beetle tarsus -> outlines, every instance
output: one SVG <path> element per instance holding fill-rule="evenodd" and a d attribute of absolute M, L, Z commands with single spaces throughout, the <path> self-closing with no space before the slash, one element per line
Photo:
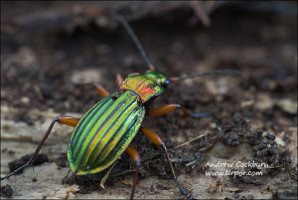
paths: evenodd
<path fill-rule="evenodd" d="M 25 164 L 21 166 L 9 174 L 4 177 L 1 177 L 1 181 L 2 181 L 18 173 L 23 170 L 27 167 L 31 165 L 32 165 L 34 164 L 29 162 L 31 161 L 28 162 Z"/>
<path fill-rule="evenodd" d="M 193 198 L 188 190 L 183 187 L 177 179 L 178 178 L 174 178 L 174 180 L 178 188 L 180 189 L 180 193 L 185 196 L 188 200 L 192 200 Z"/>

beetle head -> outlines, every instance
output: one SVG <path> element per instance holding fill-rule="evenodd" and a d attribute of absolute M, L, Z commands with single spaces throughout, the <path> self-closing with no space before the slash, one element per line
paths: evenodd
<path fill-rule="evenodd" d="M 147 71 L 145 75 L 150 78 L 155 80 L 156 82 L 164 88 L 165 88 L 169 85 L 170 81 L 166 75 L 160 72 L 156 71 Z"/>

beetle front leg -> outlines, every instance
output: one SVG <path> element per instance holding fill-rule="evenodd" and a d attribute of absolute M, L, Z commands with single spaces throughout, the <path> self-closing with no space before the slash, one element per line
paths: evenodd
<path fill-rule="evenodd" d="M 56 122 L 73 127 L 75 127 L 79 121 L 79 119 L 74 117 L 62 115 L 60 115 L 55 118 L 54 119 L 51 123 L 43 138 L 35 151 L 33 155 L 28 162 L 15 170 L 9 174 L 4 177 L 1 177 L 1 181 L 17 173 L 27 167 L 34 164 L 34 162 L 38 155 L 42 147 L 46 141 L 51 132 L 53 127 Z"/>
<path fill-rule="evenodd" d="M 154 132 L 148 128 L 142 127 L 140 128 L 141 132 L 153 143 L 157 146 L 160 147 L 162 147 L 163 150 L 166 155 L 166 158 L 168 163 L 174 180 L 176 184 L 180 190 L 181 194 L 185 195 L 188 199 L 192 199 L 191 195 L 190 194 L 180 183 L 177 178 L 172 164 L 170 161 L 169 154 L 165 144 L 159 136 Z"/>
<path fill-rule="evenodd" d="M 109 93 L 103 86 L 96 83 L 93 83 L 93 84 L 96 88 L 97 91 L 101 98 L 103 98 L 109 95 Z M 116 78 L 116 82 L 119 87 L 123 81 L 123 77 L 119 74 L 117 74 Z"/>
<path fill-rule="evenodd" d="M 96 83 L 93 83 L 93 84 L 95 87 L 97 91 L 101 98 L 103 98 L 109 95 L 109 92 L 102 86 Z"/>
<path fill-rule="evenodd" d="M 138 180 L 139 169 L 141 165 L 141 162 L 140 157 L 137 151 L 133 146 L 129 146 L 126 150 L 126 152 L 136 164 L 136 169 L 133 183 L 131 191 L 130 198 L 132 200 L 134 196 L 135 191 Z"/>
<path fill-rule="evenodd" d="M 119 87 L 121 85 L 123 81 L 123 77 L 118 73 L 116 76 L 116 83 Z"/>

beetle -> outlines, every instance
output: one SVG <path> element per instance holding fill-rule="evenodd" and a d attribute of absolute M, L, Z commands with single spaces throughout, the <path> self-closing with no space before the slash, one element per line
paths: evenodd
<path fill-rule="evenodd" d="M 180 104 L 171 104 L 155 108 L 149 107 L 153 100 L 162 94 L 170 83 L 173 82 L 210 74 L 220 74 L 225 73 L 232 74 L 238 72 L 231 70 L 206 72 L 170 78 L 155 69 L 134 32 L 128 23 L 122 16 L 116 15 L 116 19 L 122 24 L 136 45 L 149 69 L 143 74 L 136 73 L 130 74 L 124 79 L 119 75 L 117 75 L 117 82 L 121 90 L 111 95 L 101 85 L 95 84 L 96 89 L 102 99 L 92 107 L 80 118 L 76 118 L 71 116 L 61 115 L 54 118 L 40 143 L 29 161 L 25 164 L 4 177 L 1 177 L 1 180 L 8 178 L 34 163 L 42 147 L 50 134 L 55 123 L 67 125 L 74 128 L 68 145 L 67 156 L 71 172 L 77 175 L 87 175 L 99 173 L 106 169 L 111 168 L 118 158 L 125 152 L 129 155 L 136 164 L 136 168 L 130 195 L 130 199 L 133 199 L 138 179 L 139 169 L 141 160 L 137 150 L 130 144 L 138 132 L 142 132 L 150 140 L 157 146 L 162 148 L 165 154 L 173 179 L 183 195 L 191 200 L 191 195 L 180 183 L 177 178 L 173 167 L 170 161 L 166 145 L 158 135 L 152 130 L 146 127 L 141 126 L 144 119 L 145 115 L 154 116 L 162 116 L 181 108 Z M 198 117 L 197 113 L 191 113 L 183 109 L 186 113 L 194 117 Z"/>

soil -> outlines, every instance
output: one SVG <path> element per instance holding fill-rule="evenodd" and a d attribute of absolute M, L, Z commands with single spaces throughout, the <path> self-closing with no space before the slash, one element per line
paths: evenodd
<path fill-rule="evenodd" d="M 11 198 L 12 197 L 13 191 L 11 187 L 9 186 L 11 185 L 3 185 L 5 186 L 1 186 L 1 198 L 3 194 L 4 197 Z"/>
<path fill-rule="evenodd" d="M 178 10 L 159 17 L 146 17 L 130 22 L 157 69 L 165 73 L 170 77 L 202 71 L 233 69 L 241 71 L 242 76 L 205 76 L 172 84 L 164 94 L 155 100 L 152 107 L 173 103 L 178 103 L 189 111 L 209 113 L 205 118 L 193 118 L 178 111 L 161 118 L 145 117 L 144 126 L 150 127 L 160 135 L 167 145 L 178 179 L 196 199 L 220 199 L 297 198 L 297 136 L 297 20 L 295 15 L 276 12 L 245 11 L 231 8 L 222 8 L 210 15 L 211 25 L 207 28 L 195 20 L 192 13 Z M 115 80 L 117 72 L 125 77 L 132 72 L 143 73 L 147 68 L 131 40 L 121 26 L 108 30 L 91 22 L 83 26 L 77 26 L 69 32 L 64 29 L 55 30 L 18 32 L 6 28 L 1 31 L 1 177 L 9 172 L 8 163 L 34 151 L 51 121 L 57 115 L 63 113 L 80 116 L 100 99 L 91 82 L 99 82 L 112 93 L 118 90 Z M 1 182 L 1 195 L 9 188 L 14 191 L 3 197 L 24 198 L 128 198 L 132 177 L 135 167 L 125 153 L 117 162 L 105 184 L 106 190 L 100 187 L 99 182 L 106 172 L 90 176 L 80 177 L 69 174 L 66 151 L 71 129 L 58 125 L 44 147 L 41 165 L 26 170 L 21 175 L 17 175 Z M 142 166 L 140 172 L 140 179 L 135 198 L 183 198 L 172 179 L 162 151 L 149 142 L 143 135 L 138 134 L 133 142 L 142 157 Z M 207 176 L 206 172 L 227 171 L 232 172 L 263 172 L 260 176 L 232 174 L 223 176 L 215 175 Z M 235 162 L 245 163 L 252 162 L 265 164 L 266 167 L 247 166 L 235 167 Z M 209 165 L 211 163 L 234 163 L 233 167 Z M 174 18 L 174 12 L 180 13 Z"/>

